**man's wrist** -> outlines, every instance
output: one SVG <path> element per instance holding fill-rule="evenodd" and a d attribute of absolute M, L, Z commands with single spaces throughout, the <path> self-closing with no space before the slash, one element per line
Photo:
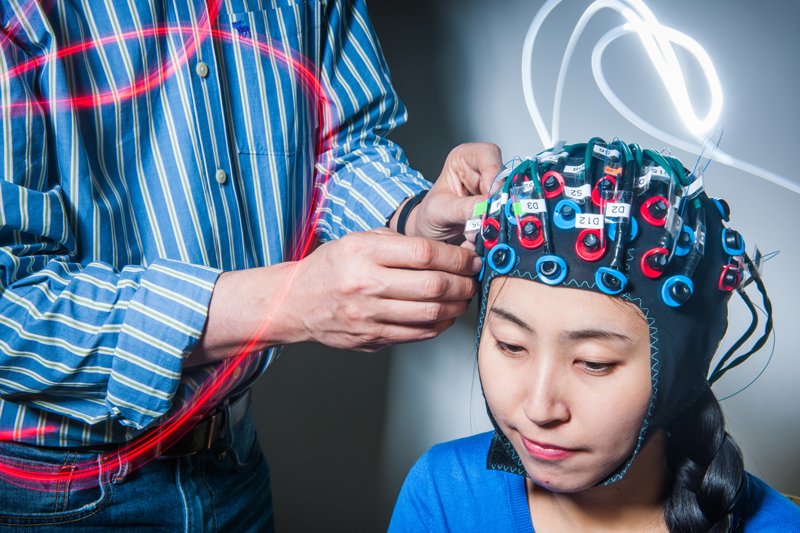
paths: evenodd
<path fill-rule="evenodd" d="M 309 340 L 302 323 L 298 295 L 288 293 L 300 284 L 297 279 L 299 262 L 286 262 L 265 267 L 226 272 L 220 275 L 214 287 L 203 332 L 192 352 L 183 363 L 185 367 L 222 360 L 238 353 L 246 345 L 249 351 L 256 352 L 277 346 Z"/>

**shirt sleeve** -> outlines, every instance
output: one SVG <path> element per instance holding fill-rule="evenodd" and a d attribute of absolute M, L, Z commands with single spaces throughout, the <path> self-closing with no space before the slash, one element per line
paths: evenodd
<path fill-rule="evenodd" d="M 385 137 L 393 128 L 405 122 L 407 111 L 392 87 L 389 72 L 367 13 L 364 0 L 333 0 L 324 4 L 320 38 L 322 42 L 321 65 L 321 81 L 327 95 L 325 124 L 321 133 L 322 150 L 318 159 L 317 208 L 319 215 L 317 230 L 322 240 L 336 239 L 349 232 L 385 226 L 388 219 L 404 199 L 430 188 L 431 184 L 409 166 L 403 151 Z"/>
<path fill-rule="evenodd" d="M 73 150 L 71 161 L 59 161 L 49 128 L 56 119 L 47 109 L 48 102 L 39 102 L 41 85 L 64 74 L 48 58 L 47 39 L 37 42 L 16 24 L 4 22 L 3 45 L 0 49 L 0 111 L 2 118 L 0 163 L 4 179 L 0 181 L 0 397 L 15 404 L 40 409 L 95 424 L 110 418 L 135 429 L 146 427 L 168 411 L 180 378 L 182 362 L 200 337 L 218 270 L 169 260 L 157 260 L 148 265 L 120 268 L 98 261 L 78 261 L 77 257 L 93 257 L 85 247 L 110 245 L 109 228 L 94 228 L 99 240 L 95 243 L 75 242 L 78 224 L 98 224 L 97 213 L 77 213 L 65 200 L 61 179 L 65 172 L 84 172 L 91 179 L 77 150 Z"/>

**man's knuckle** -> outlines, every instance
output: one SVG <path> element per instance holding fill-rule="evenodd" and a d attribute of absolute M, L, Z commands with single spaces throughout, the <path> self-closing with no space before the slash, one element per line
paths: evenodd
<path fill-rule="evenodd" d="M 422 334 L 420 336 L 420 340 L 429 340 L 434 338 L 438 336 L 439 335 L 439 331 L 433 328 L 429 328 L 429 329 L 424 330 Z"/>
<path fill-rule="evenodd" d="M 352 232 L 341 238 L 340 241 L 342 248 L 342 252 L 345 257 L 356 257 L 361 255 L 369 249 L 371 245 L 371 239 L 363 232 Z"/>
<path fill-rule="evenodd" d="M 337 284 L 339 293 L 344 296 L 351 296 L 360 293 L 363 289 L 361 281 L 357 277 L 346 275 L 338 276 Z"/>
<path fill-rule="evenodd" d="M 432 264 L 436 256 L 436 252 L 432 241 L 425 239 L 416 239 L 411 245 L 410 254 L 416 265 L 425 266 Z"/>
<path fill-rule="evenodd" d="M 435 299 L 443 297 L 446 293 L 448 288 L 448 283 L 444 276 L 438 273 L 431 273 L 426 279 L 425 296 L 430 299 Z"/>
<path fill-rule="evenodd" d="M 474 278 L 470 277 L 462 277 L 458 295 L 463 297 L 468 298 L 475 294 L 478 287 L 477 283 L 475 282 Z"/>
<path fill-rule="evenodd" d="M 429 302 L 423 305 L 423 315 L 425 322 L 431 323 L 440 321 L 444 313 L 444 309 L 443 306 L 435 302 Z"/>
<path fill-rule="evenodd" d="M 358 323 L 363 322 L 364 318 L 364 312 L 363 308 L 359 305 L 355 305 L 351 303 L 343 306 L 340 310 L 341 315 L 344 320 L 347 324 L 354 325 Z"/>
<path fill-rule="evenodd" d="M 361 337 L 361 346 L 367 351 L 374 352 L 384 347 L 385 343 L 384 337 L 381 331 L 375 328 L 371 328 L 364 332 Z"/>
<path fill-rule="evenodd" d="M 439 322 L 433 327 L 426 329 L 423 334 L 421 340 L 429 340 L 434 338 L 439 335 L 454 323 L 453 319 L 445 321 Z"/>

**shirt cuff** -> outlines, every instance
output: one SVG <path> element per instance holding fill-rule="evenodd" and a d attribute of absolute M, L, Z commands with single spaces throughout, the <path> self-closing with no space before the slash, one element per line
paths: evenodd
<path fill-rule="evenodd" d="M 121 424 L 139 429 L 145 428 L 167 412 L 181 377 L 183 360 L 191 352 L 203 330 L 214 285 L 221 271 L 171 260 L 159 259 L 149 266 L 140 279 L 140 283 L 129 303 L 115 349 L 108 386 L 106 405 Z"/>

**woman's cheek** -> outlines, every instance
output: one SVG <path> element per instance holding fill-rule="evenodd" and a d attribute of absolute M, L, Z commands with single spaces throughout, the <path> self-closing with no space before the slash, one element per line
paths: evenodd
<path fill-rule="evenodd" d="M 488 354 L 480 360 L 480 376 L 486 400 L 493 415 L 498 423 L 502 420 L 506 420 L 512 414 L 516 397 L 520 395 L 520 372 L 516 372 L 497 354 Z"/>

